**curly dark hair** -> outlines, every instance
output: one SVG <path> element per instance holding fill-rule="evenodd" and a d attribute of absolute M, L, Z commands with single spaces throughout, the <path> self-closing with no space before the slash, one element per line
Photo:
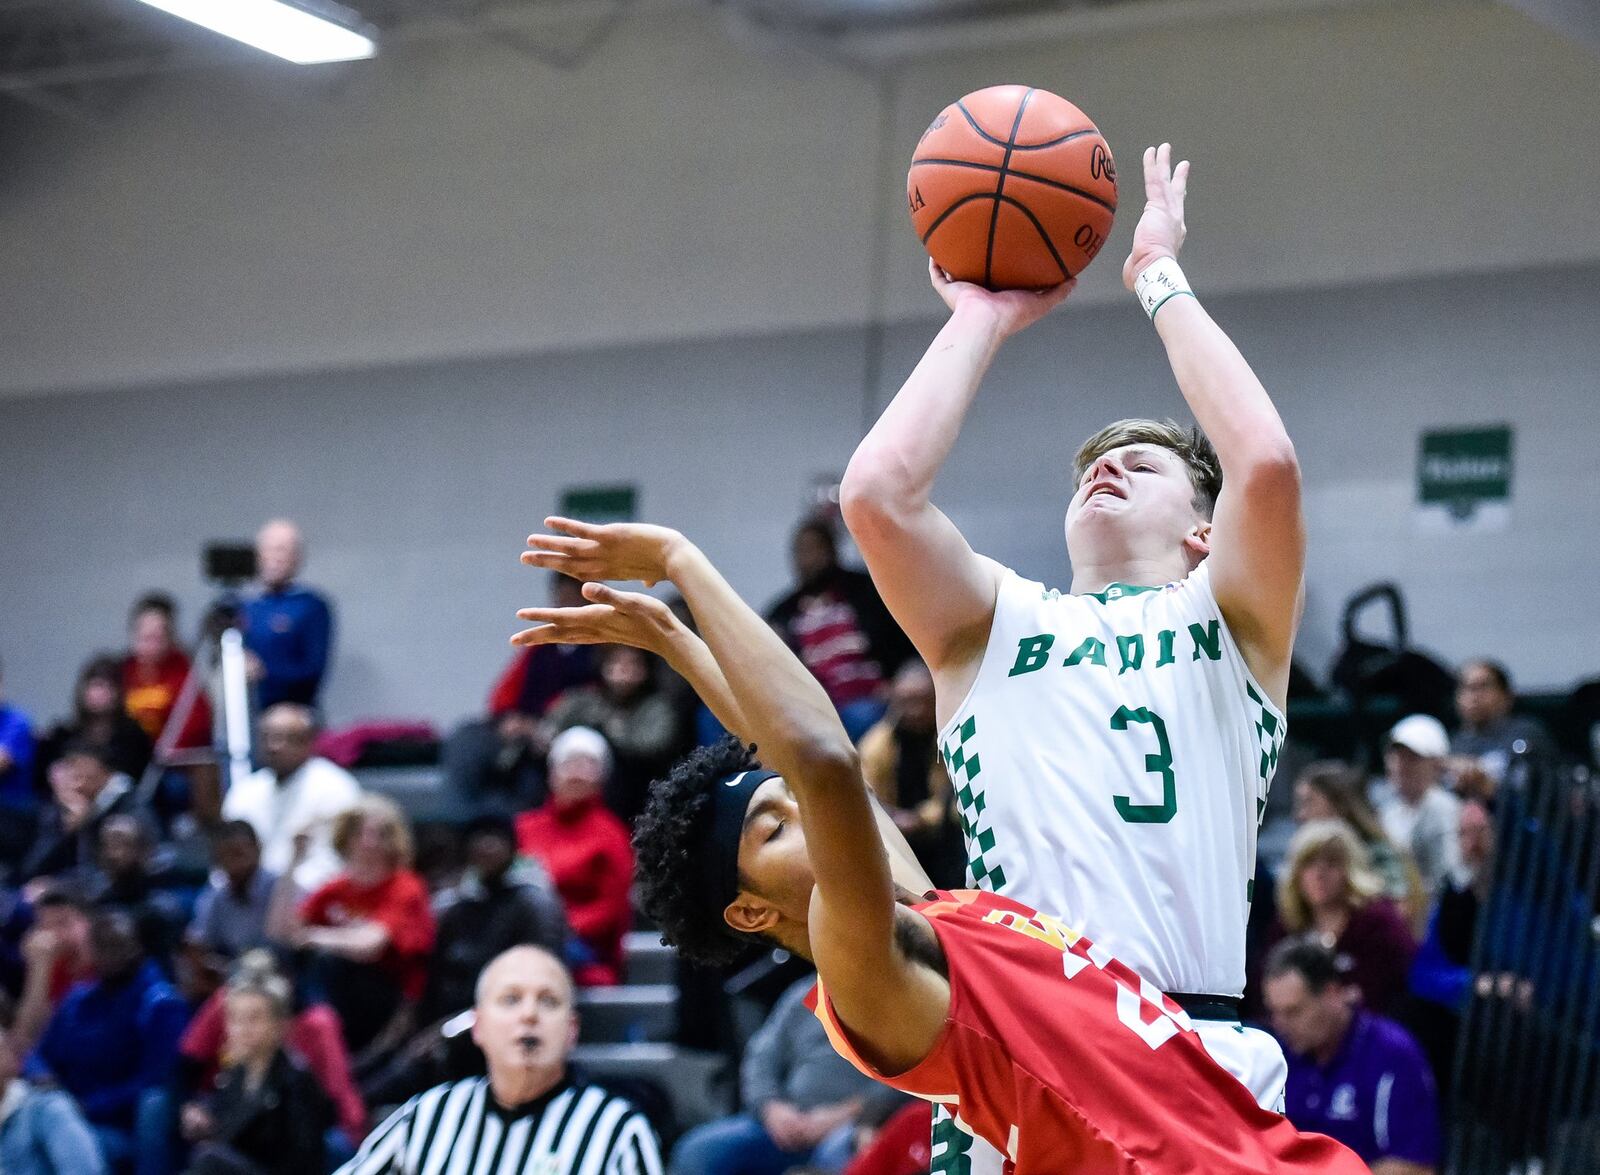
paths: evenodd
<path fill-rule="evenodd" d="M 760 939 L 731 930 L 723 919 L 721 908 L 704 892 L 697 863 L 712 811 L 711 792 L 724 779 L 755 766 L 754 749 L 730 735 L 710 746 L 696 749 L 677 763 L 667 777 L 653 783 L 644 809 L 636 822 L 632 840 L 636 858 L 641 907 L 659 925 L 663 942 L 676 947 L 688 960 L 705 965 L 721 965 L 732 961 Z"/>

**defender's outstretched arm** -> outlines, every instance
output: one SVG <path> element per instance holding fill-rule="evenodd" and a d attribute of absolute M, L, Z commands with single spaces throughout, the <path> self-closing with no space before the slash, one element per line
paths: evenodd
<path fill-rule="evenodd" d="M 628 524 L 598 527 L 553 517 L 546 523 L 562 534 L 529 538 L 535 549 L 523 561 L 583 578 L 670 579 L 682 593 L 740 710 L 741 734 L 756 741 L 762 763 L 785 778 L 798 804 L 815 882 L 808 927 L 815 960 L 843 1020 L 885 1063 L 911 1065 L 930 1049 L 943 1024 L 948 1005 L 948 984 L 935 972 L 905 956 L 895 935 L 896 899 L 889 863 L 854 749 L 826 693 L 772 629 L 733 590 L 699 549 L 672 530 Z M 648 599 L 592 582 L 583 589 L 593 608 L 629 609 Z M 563 612 L 573 617 L 589 609 L 530 609 L 518 615 L 544 621 L 555 630 L 542 637 L 521 633 L 525 644 L 560 639 Z"/>

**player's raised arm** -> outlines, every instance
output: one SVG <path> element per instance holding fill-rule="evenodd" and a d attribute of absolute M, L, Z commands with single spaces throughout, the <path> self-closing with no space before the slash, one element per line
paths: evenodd
<path fill-rule="evenodd" d="M 755 740 L 762 763 L 783 777 L 796 798 L 815 884 L 809 929 L 811 946 L 840 1014 L 852 1027 L 874 1025 L 866 1037 L 882 1057 L 913 1062 L 930 1048 L 947 1011 L 948 988 L 936 973 L 905 956 L 895 934 L 896 896 L 888 858 L 854 748 L 824 690 L 776 634 L 733 590 L 699 549 L 672 530 L 626 524 L 598 527 L 559 518 L 547 523 L 561 534 L 531 537 L 526 562 L 586 579 L 670 579 L 682 593 L 738 706 L 741 735 Z M 518 634 L 527 643 L 558 639 L 586 610 L 528 610 L 518 615 L 546 621 L 555 632 Z M 642 597 L 590 582 L 583 592 L 596 608 L 634 607 Z M 687 671 L 704 675 L 704 667 L 690 663 Z"/>
<path fill-rule="evenodd" d="M 1214 513 L 1208 560 L 1212 587 L 1225 618 L 1252 669 L 1280 706 L 1284 703 L 1292 645 L 1299 618 L 1306 543 L 1298 462 L 1289 436 L 1263 385 L 1234 344 L 1189 292 L 1175 261 L 1185 234 L 1184 209 L 1189 163 L 1172 166 L 1169 144 L 1145 151 L 1144 168 L 1147 201 L 1124 272 L 1124 283 L 1138 294 L 1166 348 L 1177 383 L 1198 423 L 1215 447 L 1223 472 L 1223 485 Z"/>
<path fill-rule="evenodd" d="M 1001 569 L 992 561 L 975 553 L 949 518 L 930 501 L 934 479 L 950 453 L 982 379 L 1002 342 L 1061 303 L 1074 285 L 1070 282 L 1046 291 L 990 291 L 969 283 L 952 281 L 930 262 L 933 283 L 952 314 L 908 379 L 853 455 L 841 487 L 842 514 L 890 611 L 948 693 L 951 674 L 981 656 L 993 617 Z"/>

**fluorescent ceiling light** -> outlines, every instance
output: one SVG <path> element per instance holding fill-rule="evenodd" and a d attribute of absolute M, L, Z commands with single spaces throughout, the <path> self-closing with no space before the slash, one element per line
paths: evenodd
<path fill-rule="evenodd" d="M 146 4 L 295 63 L 312 64 L 369 58 L 377 51 L 373 39 L 316 11 L 324 6 L 276 0 L 142 0 Z"/>

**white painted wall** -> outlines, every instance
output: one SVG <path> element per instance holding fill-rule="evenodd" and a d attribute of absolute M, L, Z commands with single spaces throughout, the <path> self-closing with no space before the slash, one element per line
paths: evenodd
<path fill-rule="evenodd" d="M 570 484 L 636 481 L 644 514 L 694 534 L 750 598 L 763 603 L 784 585 L 786 536 L 816 474 L 841 471 L 863 429 L 860 333 L 836 330 L 729 340 L 191 385 L 156 391 L 0 399 L 0 642 L 9 693 L 38 714 L 62 710 L 76 665 L 90 649 L 119 644 L 125 607 L 142 588 L 178 591 L 192 623 L 204 598 L 197 551 L 206 540 L 248 535 L 269 514 L 300 518 L 311 540 L 308 580 L 330 591 L 338 607 L 338 653 L 327 701 L 335 722 L 375 715 L 422 715 L 445 723 L 477 708 L 507 654 L 515 607 L 542 598 L 544 583 L 514 562 L 523 538 Z M 1308 611 L 1299 649 L 1319 674 L 1333 653 L 1333 622 L 1346 595 L 1375 578 L 1397 578 L 1409 593 L 1417 639 L 1447 657 L 1498 655 L 1530 686 L 1562 686 L 1600 671 L 1600 496 L 1594 471 L 1600 421 L 1600 266 L 1301 293 L 1210 297 L 1206 301 L 1256 364 L 1295 435 L 1305 472 L 1311 533 Z M 1132 302 L 1069 308 L 1012 342 L 993 371 L 937 494 L 977 547 L 1051 583 L 1068 580 L 1060 529 L 1073 449 L 1086 433 L 1118 415 L 1183 412 L 1157 342 Z M 1516 425 L 1513 529 L 1495 537 L 1420 536 L 1409 522 L 1419 429 L 1500 422 Z M 879 403 L 909 370 L 935 329 L 924 319 L 890 333 Z"/>
<path fill-rule="evenodd" d="M 876 81 L 795 49 L 734 37 L 707 7 L 647 8 L 581 70 L 565 73 L 476 41 L 398 45 L 374 63 L 323 74 L 272 66 L 166 77 L 134 94 L 103 125 L 84 127 L 40 115 L 12 129 L 0 178 L 0 264 L 10 291 L 0 308 L 0 391 L 15 394 L 492 355 L 859 324 L 868 316 L 872 220 L 881 209 L 892 223 L 887 312 L 899 320 L 930 312 L 919 251 L 901 218 L 901 170 L 922 125 L 965 89 L 1013 78 L 1054 88 L 1081 101 L 1110 135 L 1136 210 L 1138 150 L 1167 136 L 1194 158 L 1191 258 L 1215 291 L 1293 288 L 1600 259 L 1600 154 L 1590 149 L 1600 111 L 1600 70 L 1593 55 L 1505 8 L 1399 0 L 1320 12 L 1252 16 L 961 52 L 902 64 L 889 165 L 878 182 Z M 1115 263 L 1136 218 L 1128 213 L 1079 296 L 1090 302 L 1116 296 Z"/>

